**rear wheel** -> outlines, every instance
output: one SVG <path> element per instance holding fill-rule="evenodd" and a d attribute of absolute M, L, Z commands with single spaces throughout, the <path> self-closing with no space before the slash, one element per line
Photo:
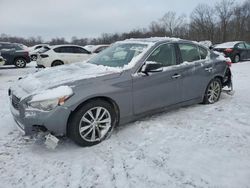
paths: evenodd
<path fill-rule="evenodd" d="M 68 134 L 71 139 L 76 143 L 81 146 L 90 146 L 95 145 L 101 142 L 107 138 L 111 133 L 117 121 L 115 110 L 111 104 L 105 101 L 101 100 L 96 100 L 87 103 L 83 106 L 77 111 L 76 111 L 68 125 Z"/>
<path fill-rule="evenodd" d="M 233 61 L 234 63 L 238 63 L 240 60 L 240 55 L 238 54 L 237 53 L 234 57 Z"/>
<path fill-rule="evenodd" d="M 207 87 L 204 98 L 203 103 L 206 104 L 212 104 L 218 101 L 220 97 L 222 89 L 222 84 L 220 79 L 218 78 L 216 78 L 211 81 L 210 82 Z"/>
<path fill-rule="evenodd" d="M 58 61 L 54 61 L 51 66 L 54 67 L 55 66 L 59 66 L 65 64 L 61 61 L 57 60 Z"/>
<path fill-rule="evenodd" d="M 17 58 L 14 63 L 17 68 L 25 68 L 26 67 L 26 63 L 27 63 L 25 59 L 21 58 Z"/>

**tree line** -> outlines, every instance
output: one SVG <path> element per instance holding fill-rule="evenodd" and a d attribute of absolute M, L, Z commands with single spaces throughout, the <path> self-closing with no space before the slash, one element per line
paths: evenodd
<path fill-rule="evenodd" d="M 177 15 L 177 13 L 172 11 L 167 12 L 163 17 L 149 24 L 148 28 L 135 29 L 129 32 L 109 34 L 110 33 L 105 33 L 96 38 L 82 38 L 72 37 L 71 41 L 68 41 L 64 38 L 54 38 L 49 41 L 45 41 L 40 37 L 34 37 L 26 38 L 11 36 L 4 34 L 0 34 L 0 41 L 20 43 L 31 46 L 42 43 L 47 43 L 52 45 L 61 44 L 74 44 L 84 46 L 90 44 L 110 44 L 117 41 L 132 38 L 159 37 L 176 37 L 191 40 L 199 41 L 208 40 L 213 42 L 214 44 L 229 41 L 241 40 L 250 42 L 250 0 L 246 0 L 242 3 L 236 2 L 233 0 L 221 0 L 212 6 L 205 3 L 197 5 L 189 16 L 185 15 Z"/>

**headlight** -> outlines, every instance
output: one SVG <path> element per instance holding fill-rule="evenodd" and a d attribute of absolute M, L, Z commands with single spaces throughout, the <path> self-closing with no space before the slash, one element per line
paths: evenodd
<path fill-rule="evenodd" d="M 48 111 L 49 111 L 57 107 L 58 106 L 63 105 L 67 99 L 69 99 L 73 94 L 73 93 L 72 89 L 68 86 L 61 86 L 59 87 L 47 90 L 44 91 L 30 98 L 32 99 L 26 103 L 28 107 L 30 107 L 41 110 Z"/>
<path fill-rule="evenodd" d="M 53 99 L 48 99 L 48 100 L 28 102 L 28 106 L 32 107 L 33 108 L 42 110 L 47 111 L 49 111 L 55 108 L 55 107 L 63 105 L 65 102 L 70 96 L 64 96 L 59 98 Z"/>

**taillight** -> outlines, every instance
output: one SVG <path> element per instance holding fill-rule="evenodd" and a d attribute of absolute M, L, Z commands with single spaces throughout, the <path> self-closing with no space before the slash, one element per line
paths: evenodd
<path fill-rule="evenodd" d="M 230 68 L 232 66 L 232 62 L 230 61 L 226 61 L 227 64 Z"/>
<path fill-rule="evenodd" d="M 224 50 L 225 52 L 230 53 L 234 50 L 230 48 L 228 48 Z"/>

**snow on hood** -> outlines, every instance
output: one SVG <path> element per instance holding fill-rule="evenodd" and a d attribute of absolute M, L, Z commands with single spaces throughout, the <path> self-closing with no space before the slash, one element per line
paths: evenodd
<path fill-rule="evenodd" d="M 22 97 L 29 94 L 35 94 L 47 89 L 50 89 L 58 86 L 67 84 L 75 81 L 80 80 L 98 77 L 110 74 L 117 72 L 117 73 L 121 72 L 121 69 L 102 66 L 100 65 L 96 65 L 84 62 L 76 63 L 68 65 L 64 65 L 56 67 L 51 68 L 47 68 L 38 72 L 29 75 L 16 82 L 11 88 L 15 95 Z"/>

